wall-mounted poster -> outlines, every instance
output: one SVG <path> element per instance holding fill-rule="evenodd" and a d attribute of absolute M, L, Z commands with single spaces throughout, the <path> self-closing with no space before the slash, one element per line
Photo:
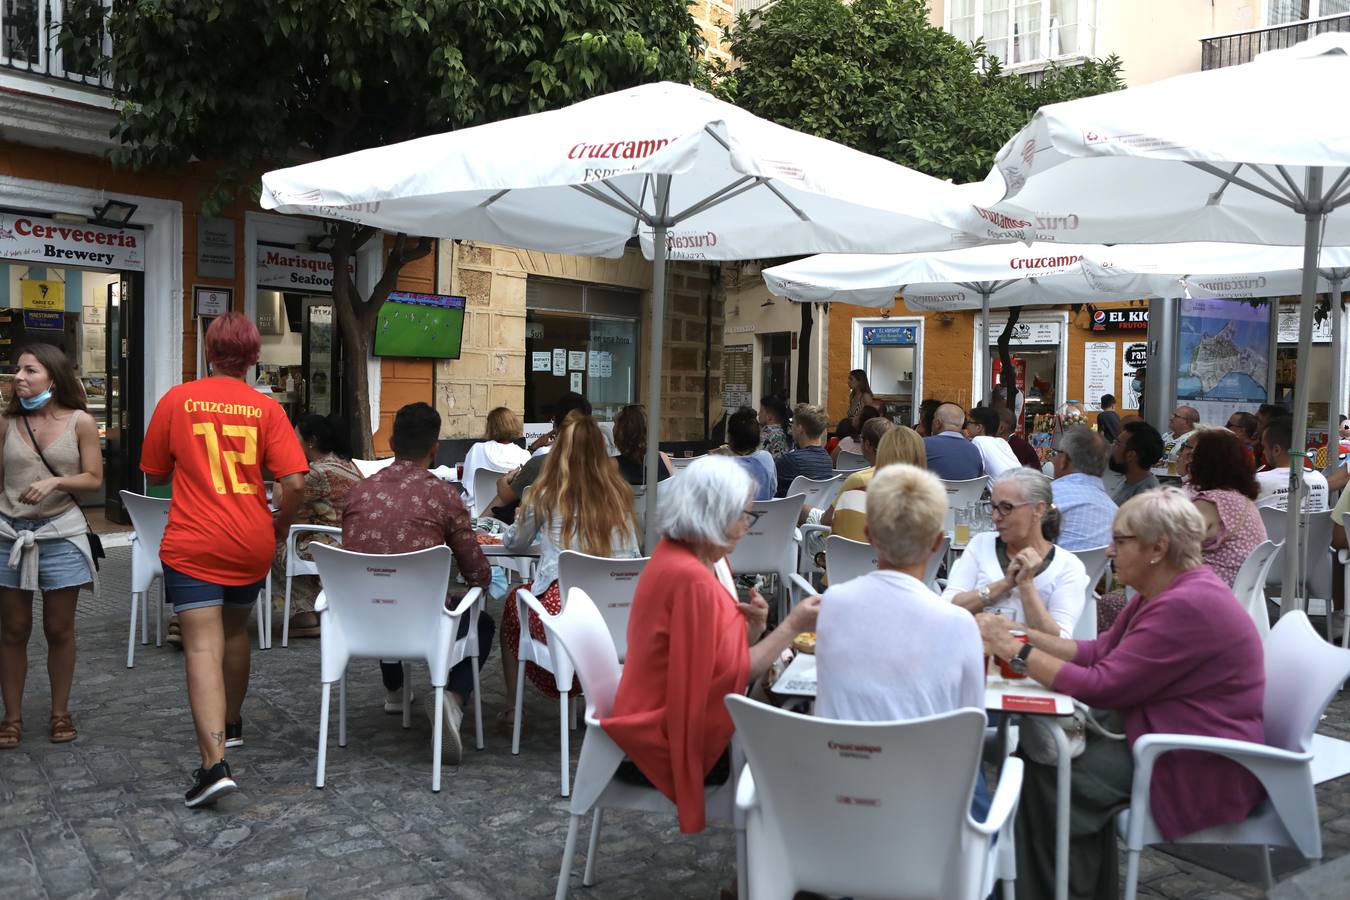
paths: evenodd
<path fill-rule="evenodd" d="M 1254 405 L 1268 401 L 1267 377 L 1270 330 L 1270 311 L 1266 305 L 1254 306 L 1242 300 L 1214 299 L 1187 299 L 1181 301 L 1178 334 L 1178 365 L 1176 394 L 1178 402 L 1199 400 L 1238 402 Z"/>
<path fill-rule="evenodd" d="M 1111 393 L 1114 383 L 1117 346 L 1116 342 L 1087 342 L 1085 346 L 1084 367 L 1084 390 L 1083 405 L 1085 410 L 1097 412 L 1101 410 L 1100 399 L 1103 394 Z"/>

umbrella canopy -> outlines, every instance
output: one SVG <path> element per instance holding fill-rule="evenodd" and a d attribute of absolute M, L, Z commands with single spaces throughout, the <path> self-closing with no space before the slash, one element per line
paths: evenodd
<path fill-rule="evenodd" d="M 1263 54 L 1247 65 L 1189 74 L 1117 92 L 1044 107 L 1002 149 L 985 184 L 987 196 L 959 221 L 984 237 L 1042 241 L 1074 240 L 1116 244 L 1214 240 L 1304 247 L 1298 368 L 1307 371 L 1320 244 L 1350 246 L 1350 120 L 1327 112 L 1325 94 L 1350 80 L 1350 34 L 1322 34 L 1292 48 Z M 1301 454 L 1306 437 L 1308 378 L 1296 380 L 1294 452 Z M 1302 485 L 1298 465 L 1291 466 L 1289 509 L 1298 511 Z M 1296 586 L 1300 552 L 1286 552 L 1285 585 Z"/>
<path fill-rule="evenodd" d="M 869 252 L 944 248 L 972 242 L 958 227 L 939 224 L 958 218 L 963 195 L 953 186 L 884 160 L 767 122 L 688 86 L 661 82 L 601 96 L 565 108 L 359 152 L 268 173 L 263 177 L 262 206 L 282 212 L 326 217 L 420 235 L 488 241 L 569 254 L 619 256 L 634 237 L 654 264 L 649 366 L 647 484 L 656 483 L 666 259 L 728 260 L 820 252 Z M 646 533 L 649 547 L 654 536 L 655 504 L 648 504 Z"/>

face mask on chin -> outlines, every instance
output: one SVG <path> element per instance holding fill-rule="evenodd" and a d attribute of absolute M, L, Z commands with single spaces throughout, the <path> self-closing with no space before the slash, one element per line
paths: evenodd
<path fill-rule="evenodd" d="M 31 412 L 42 409 L 52 399 L 52 392 L 49 387 L 41 393 L 31 398 L 19 397 L 20 403 L 25 410 Z"/>

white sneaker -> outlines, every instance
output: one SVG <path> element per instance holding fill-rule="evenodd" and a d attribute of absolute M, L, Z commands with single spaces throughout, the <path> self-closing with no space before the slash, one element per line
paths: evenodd
<path fill-rule="evenodd" d="M 442 761 L 451 765 L 459 765 L 462 759 L 463 749 L 460 729 L 464 716 L 463 710 L 451 697 L 449 691 L 443 691 L 444 719 L 446 733 L 442 742 Z M 431 702 L 425 705 L 428 718 L 434 728 L 434 707 Z"/>
<path fill-rule="evenodd" d="M 384 704 L 384 711 L 388 714 L 401 714 L 403 710 L 403 695 L 405 688 L 408 692 L 409 700 L 410 704 L 415 698 L 415 694 L 410 687 L 407 687 L 392 691 L 387 692 Z"/>

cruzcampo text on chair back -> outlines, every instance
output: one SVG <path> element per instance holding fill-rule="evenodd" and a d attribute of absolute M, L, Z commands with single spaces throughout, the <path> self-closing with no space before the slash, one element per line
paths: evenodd
<path fill-rule="evenodd" d="M 804 499 L 804 505 L 810 509 L 825 509 L 832 504 L 846 476 L 838 473 L 828 478 L 817 480 L 800 475 L 794 478 L 787 491 L 787 496 L 802 495 Z"/>
<path fill-rule="evenodd" d="M 119 495 L 130 518 L 139 543 L 151 558 L 158 559 L 160 547 L 167 523 L 171 502 L 167 499 L 156 498 L 122 490 Z"/>
<path fill-rule="evenodd" d="M 1308 752 L 1321 715 L 1350 674 L 1350 652 L 1325 641 L 1315 631 L 1304 612 L 1295 610 L 1282 615 L 1264 644 L 1266 681 L 1264 699 L 1265 742 L 1269 745 L 1296 752 Z"/>
<path fill-rule="evenodd" d="M 557 615 L 542 620 L 551 642 L 557 639 L 570 658 L 587 702 L 588 714 L 600 719 L 608 717 L 612 712 L 621 672 L 619 658 L 604 618 L 585 590 L 574 586 L 566 594 L 562 611 Z"/>
<path fill-rule="evenodd" d="M 470 514 L 475 518 L 485 515 L 487 511 L 487 506 L 497 494 L 496 482 L 501 477 L 502 473 L 479 467 L 474 473 L 471 487 L 473 494 L 473 508 Z"/>
<path fill-rule="evenodd" d="M 876 551 L 870 544 L 851 540 L 837 535 L 830 535 L 824 542 L 826 557 L 826 572 L 830 585 L 837 585 L 874 571 L 879 567 Z"/>
<path fill-rule="evenodd" d="M 779 835 L 777 864 L 791 869 L 796 887 L 833 896 L 941 898 L 960 896 L 965 852 L 963 823 L 969 816 L 986 721 L 983 711 L 967 709 L 901 722 L 870 723 L 834 721 L 784 711 L 730 694 L 725 700 L 749 763 L 767 835 Z"/>
<path fill-rule="evenodd" d="M 796 549 L 793 536 L 804 501 L 804 495 L 794 494 L 780 499 L 753 502 L 751 508 L 764 514 L 747 530 L 728 560 L 732 570 L 736 574 L 749 573 L 790 572 L 796 570 Z"/>
<path fill-rule="evenodd" d="M 613 641 L 620 663 L 626 658 L 627 629 L 634 595 L 639 579 L 650 558 L 613 559 L 588 555 L 573 551 L 565 551 L 558 556 L 558 579 L 561 595 L 567 597 L 572 587 L 581 588 L 601 613 Z"/>
<path fill-rule="evenodd" d="M 426 659 L 430 636 L 441 627 L 451 569 L 451 552 L 443 545 L 403 554 L 371 554 L 359 553 L 315 542 L 310 545 L 328 607 L 321 637 L 339 639 L 349 658 Z"/>

